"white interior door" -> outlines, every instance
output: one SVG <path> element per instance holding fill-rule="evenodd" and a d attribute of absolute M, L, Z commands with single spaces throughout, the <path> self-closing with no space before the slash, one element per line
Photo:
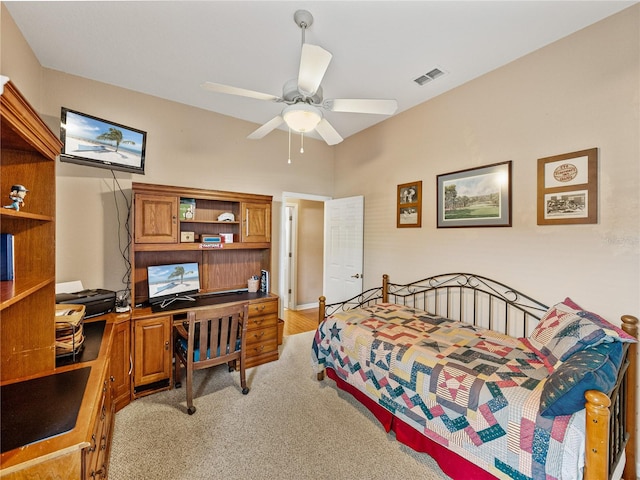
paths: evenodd
<path fill-rule="evenodd" d="M 364 196 L 359 196 L 325 201 L 324 218 L 324 233 L 325 237 L 324 248 L 324 274 L 323 289 L 327 304 L 338 302 L 348 299 L 362 292 L 363 254 Z"/>

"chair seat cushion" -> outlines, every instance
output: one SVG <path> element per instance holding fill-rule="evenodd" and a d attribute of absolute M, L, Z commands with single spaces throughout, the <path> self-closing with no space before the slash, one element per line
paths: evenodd
<path fill-rule="evenodd" d="M 186 359 L 187 353 L 187 340 L 181 337 L 178 337 L 176 343 L 176 347 Z M 196 362 L 201 361 L 200 356 L 200 350 L 198 341 L 194 341 L 194 356 L 193 361 Z M 235 350 L 231 352 L 228 348 L 223 354 L 224 355 L 238 351 L 241 349 L 241 340 L 239 339 L 236 341 Z M 210 348 L 207 348 L 206 356 L 202 360 L 209 358 L 211 358 Z M 218 346 L 215 357 L 221 356 L 220 350 L 220 346 Z M 228 347 L 226 344 L 224 347 Z"/>

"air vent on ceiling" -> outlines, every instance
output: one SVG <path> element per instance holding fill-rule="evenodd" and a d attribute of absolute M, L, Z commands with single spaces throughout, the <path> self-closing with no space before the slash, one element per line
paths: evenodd
<path fill-rule="evenodd" d="M 413 80 L 418 84 L 422 86 L 423 85 L 445 74 L 445 72 L 437 68 L 435 68 L 430 71 Z"/>

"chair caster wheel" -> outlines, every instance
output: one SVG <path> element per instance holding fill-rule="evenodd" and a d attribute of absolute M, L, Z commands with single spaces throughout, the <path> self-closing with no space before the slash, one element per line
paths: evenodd
<path fill-rule="evenodd" d="M 246 387 L 242 389 L 242 394 L 245 395 L 249 393 L 249 389 L 250 388 Z"/>
<path fill-rule="evenodd" d="M 228 367 L 228 371 L 231 372 L 235 371 L 235 368 L 233 367 Z"/>
<path fill-rule="evenodd" d="M 174 387 L 174 388 L 178 389 L 181 388 L 182 384 L 179 382 L 175 382 Z"/>
<path fill-rule="evenodd" d="M 189 415 L 193 415 L 195 413 L 196 409 L 195 407 L 191 407 L 187 409 L 187 412 Z"/>

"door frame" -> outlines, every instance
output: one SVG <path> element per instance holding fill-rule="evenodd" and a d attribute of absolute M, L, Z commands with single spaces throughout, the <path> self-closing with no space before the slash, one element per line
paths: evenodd
<path fill-rule="evenodd" d="M 280 259 L 279 272 L 279 280 L 278 293 L 281 299 L 289 298 L 286 289 L 286 278 L 289 274 L 288 269 L 288 262 L 286 254 L 286 224 L 287 220 L 286 215 L 286 206 L 289 199 L 298 199 L 325 202 L 333 197 L 310 194 L 291 192 L 282 192 L 281 215 L 280 250 L 279 255 Z M 279 301 L 279 318 L 284 318 L 284 310 L 286 301 Z M 324 281 L 324 271 L 323 273 L 323 283 Z M 295 231 L 293 235 L 298 234 Z"/>
<path fill-rule="evenodd" d="M 285 214 L 284 216 L 286 237 L 284 242 L 285 248 L 284 259 L 287 267 L 283 274 L 285 280 L 284 291 L 287 295 L 283 297 L 285 308 L 297 310 L 297 266 L 298 254 L 297 250 L 298 218 L 297 220 L 299 204 L 287 201 L 285 203 Z M 290 258 L 287 253 L 287 245 L 289 245 L 289 253 L 292 253 Z M 287 211 L 292 219 L 288 219 Z"/>

